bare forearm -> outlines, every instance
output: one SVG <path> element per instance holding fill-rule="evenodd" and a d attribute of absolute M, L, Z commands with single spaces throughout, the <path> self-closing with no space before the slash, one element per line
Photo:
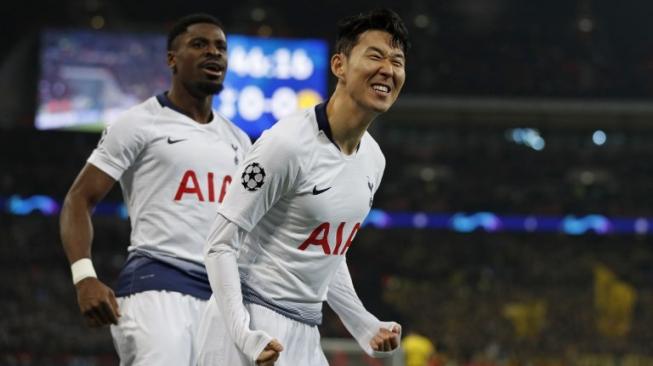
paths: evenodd
<path fill-rule="evenodd" d="M 91 214 L 94 207 L 107 193 L 115 182 L 110 176 L 90 164 L 86 164 L 71 187 L 65 199 L 60 216 L 60 235 L 65 253 L 71 265 L 71 276 L 77 292 L 77 298 L 80 310 L 89 326 L 97 327 L 109 324 L 117 324 L 120 313 L 114 292 L 97 278 L 92 262 L 90 261 L 93 230 L 91 219 Z"/>
<path fill-rule="evenodd" d="M 67 196 L 64 202 L 60 217 L 60 234 L 64 250 L 68 259 L 71 264 L 82 258 L 90 258 L 91 254 L 91 246 L 93 235 L 93 228 L 91 218 L 91 213 L 92 207 L 83 199 L 76 197 L 74 192 L 70 192 Z"/>
<path fill-rule="evenodd" d="M 68 259 L 71 264 L 80 259 L 85 258 L 90 258 L 91 252 L 91 246 L 93 235 L 93 228 L 91 220 L 91 213 L 95 206 L 109 191 L 116 181 L 111 177 L 91 164 L 86 164 L 74 182 L 65 198 L 60 217 L 60 234 L 64 250 Z"/>

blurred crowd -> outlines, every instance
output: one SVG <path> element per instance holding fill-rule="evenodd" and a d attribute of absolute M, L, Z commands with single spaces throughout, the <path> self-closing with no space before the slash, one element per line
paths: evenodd
<path fill-rule="evenodd" d="M 3 295 L 0 301 L 0 311 L 3 315 L 0 325 L 0 364 L 7 365 L 115 365 L 116 361 L 108 329 L 93 330 L 86 328 L 79 313 L 69 270 L 58 236 L 58 217 L 45 217 L 40 215 L 18 216 L 2 214 L 0 218 L 0 230 L 3 234 L 1 240 L 0 291 Z M 128 239 L 128 225 L 126 221 L 100 217 L 96 219 L 98 232 L 94 245 L 94 258 L 99 275 L 108 279 L 116 278 L 125 256 L 125 244 Z"/>
<path fill-rule="evenodd" d="M 381 318 L 397 320 L 406 327 L 404 332 L 415 331 L 433 341 L 440 364 L 472 365 L 482 359 L 485 365 L 577 365 L 580 358 L 595 354 L 653 356 L 650 351 L 653 334 L 649 325 L 653 319 L 653 250 L 649 239 L 640 237 L 489 234 L 484 233 L 460 234 L 427 230 L 380 230 L 368 228 L 360 232 L 348 256 L 353 279 L 359 294 L 369 309 Z M 59 245 L 56 217 L 1 215 L 2 251 L 0 312 L 4 315 L 0 321 L 0 363 L 7 365 L 110 365 L 116 362 L 108 329 L 88 330 L 79 314 L 67 264 Z M 115 279 L 124 259 L 128 233 L 128 222 L 108 217 L 97 217 L 94 258 L 99 276 L 108 280 Z M 606 268 L 616 282 L 630 288 L 634 302 L 623 305 L 617 295 L 608 293 L 608 308 L 622 311 L 605 310 L 598 302 L 600 296 L 596 271 L 598 266 Z M 322 331 L 323 337 L 350 337 L 335 315 L 327 309 Z M 605 318 L 621 328 L 602 329 L 599 322 Z M 535 363 L 535 360 L 547 360 L 554 363 Z"/>
<path fill-rule="evenodd" d="M 653 136 L 645 131 L 607 131 L 605 144 L 599 147 L 592 140 L 594 130 L 552 129 L 539 132 L 546 144 L 540 151 L 510 139 L 514 129 L 490 128 L 441 127 L 429 129 L 417 127 L 384 125 L 377 134 L 387 158 L 387 167 L 381 189 L 375 198 L 376 206 L 389 210 L 406 210 L 431 212 L 484 211 L 507 213 L 560 215 L 598 213 L 615 216 L 650 215 L 652 202 L 646 178 L 653 173 L 647 158 L 652 152 Z"/>
<path fill-rule="evenodd" d="M 503 214 L 535 214 L 552 215 L 600 213 L 609 216 L 650 216 L 653 203 L 648 180 L 653 173 L 653 168 L 648 159 L 653 153 L 653 134 L 646 130 L 605 130 L 606 142 L 600 146 L 591 141 L 594 130 L 551 128 L 538 132 L 546 144 L 541 151 L 517 142 L 510 137 L 514 129 L 503 128 L 439 126 L 435 128 L 404 125 L 380 124 L 373 133 L 384 151 L 387 161 L 382 185 L 374 198 L 374 207 L 390 211 L 467 212 L 490 211 Z M 61 200 L 99 138 L 97 134 L 62 132 L 40 132 L 28 130 L 7 130 L 0 134 L 0 161 L 4 168 L 0 172 L 0 196 L 45 194 Z M 104 201 L 118 202 L 122 200 L 120 192 L 116 187 Z"/>
<path fill-rule="evenodd" d="M 349 262 L 354 269 L 354 280 L 366 300 L 378 300 L 368 305 L 401 319 L 405 325 L 432 339 L 441 357 L 462 364 L 484 361 L 489 365 L 518 365 L 537 364 L 535 360 L 548 360 L 556 365 L 576 365 L 586 354 L 600 354 L 617 356 L 632 354 L 649 356 L 653 333 L 648 325 L 652 319 L 653 291 L 651 284 L 653 273 L 653 252 L 648 238 L 550 235 L 518 235 L 477 233 L 465 235 L 424 230 L 365 230 L 359 235 L 357 244 L 350 253 Z M 370 289 L 381 288 L 378 293 Z"/>

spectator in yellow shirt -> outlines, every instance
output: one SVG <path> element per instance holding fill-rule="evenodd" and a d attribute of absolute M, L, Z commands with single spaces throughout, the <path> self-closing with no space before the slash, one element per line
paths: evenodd
<path fill-rule="evenodd" d="M 401 344 L 405 357 L 405 366 L 430 366 L 435 360 L 435 347 L 431 340 L 414 331 L 410 331 L 403 339 Z"/>

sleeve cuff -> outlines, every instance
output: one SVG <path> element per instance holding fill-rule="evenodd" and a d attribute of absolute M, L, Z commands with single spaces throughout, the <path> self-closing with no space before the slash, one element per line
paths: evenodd
<path fill-rule="evenodd" d="M 102 171 L 107 174 L 115 180 L 118 181 L 122 175 L 123 171 L 117 168 L 103 159 L 94 152 L 86 161 Z"/>
<path fill-rule="evenodd" d="M 390 330 L 395 326 L 398 326 L 400 330 L 399 334 L 397 335 L 398 339 L 398 344 L 396 348 L 390 351 L 375 351 L 368 345 L 369 352 L 368 353 L 371 357 L 376 358 L 386 358 L 390 357 L 400 348 L 401 344 L 401 340 L 402 332 L 401 327 L 398 323 L 394 322 L 380 322 L 379 328 L 384 328 Z M 375 331 L 373 334 L 377 333 Z"/>
<path fill-rule="evenodd" d="M 254 363 L 258 357 L 268 344 L 273 338 L 265 332 L 260 330 L 256 330 L 251 332 L 243 348 L 243 353 L 249 357 Z"/>

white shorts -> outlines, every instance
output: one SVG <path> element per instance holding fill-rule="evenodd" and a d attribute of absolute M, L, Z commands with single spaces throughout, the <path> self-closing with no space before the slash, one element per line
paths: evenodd
<path fill-rule="evenodd" d="M 319 331 L 317 326 L 311 326 L 295 321 L 264 307 L 253 304 L 247 304 L 246 307 L 249 312 L 251 321 L 250 328 L 264 331 L 281 342 L 284 348 L 274 366 L 328 366 L 327 360 L 321 348 Z M 198 344 L 200 348 L 199 361 L 198 366 L 255 366 L 254 362 L 249 360 L 236 346 L 231 339 L 214 298 L 211 298 L 202 319 L 198 333 Z"/>
<path fill-rule="evenodd" d="M 196 366 L 198 349 L 195 342 L 200 318 L 206 307 L 207 301 L 190 296 L 175 292 L 161 291 L 146 291 L 117 299 L 121 315 L 118 325 L 111 325 L 111 332 L 116 350 L 119 356 L 121 366 Z"/>

